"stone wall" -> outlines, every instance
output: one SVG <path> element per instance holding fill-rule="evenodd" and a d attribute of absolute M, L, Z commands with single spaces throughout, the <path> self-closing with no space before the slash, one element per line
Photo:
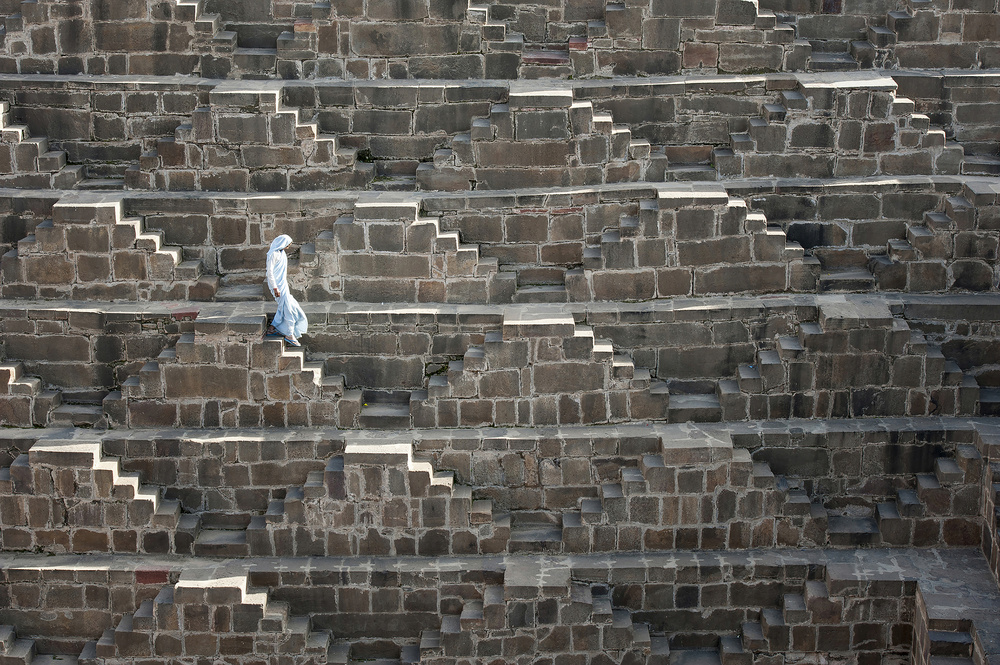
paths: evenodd
<path fill-rule="evenodd" d="M 663 3 L 597 5 L 560 3 L 545 8 L 523 3 L 472 5 L 452 0 L 405 5 L 349 3 L 333 6 L 292 2 L 208 3 L 170 2 L 148 7 L 99 2 L 41 2 L 9 7 L 3 64 L 8 73 L 165 75 L 194 72 L 216 78 L 306 77 L 397 78 L 527 78 L 600 75 L 671 74 L 683 71 L 750 73 L 762 71 L 827 70 L 890 65 L 943 67 L 948 62 L 968 68 L 993 66 L 996 29 L 991 3 L 928 8 L 883 3 L 824 7 L 778 1 L 765 8 L 737 0 L 704 3 L 681 10 Z"/>
<path fill-rule="evenodd" d="M 48 139 L 50 149 L 63 150 L 70 165 L 85 165 L 91 177 L 123 177 L 128 166 L 137 163 L 141 155 L 156 150 L 158 141 L 172 138 L 178 126 L 190 124 L 193 111 L 210 106 L 209 91 L 220 82 L 173 76 L 167 88 L 150 87 L 137 77 L 115 77 L 97 89 L 95 77 L 77 77 L 54 85 L 35 76 L 5 82 L 12 121 L 26 125 L 29 136 Z M 343 148 L 369 149 L 376 162 L 376 175 L 413 174 L 419 162 L 432 160 L 436 149 L 447 147 L 454 136 L 471 131 L 473 119 L 488 115 L 491 103 L 506 103 L 509 85 L 499 80 L 461 88 L 448 84 L 388 86 L 375 81 L 287 82 L 269 86 L 283 90 L 282 108 L 299 109 L 300 123 L 315 122 L 318 133 L 335 135 Z M 710 162 L 712 147 L 730 147 L 730 135 L 748 132 L 751 118 L 761 118 L 763 104 L 780 103 L 781 90 L 795 90 L 795 84 L 783 76 L 749 76 L 738 79 L 660 79 L 610 86 L 587 80 L 560 84 L 562 89 L 573 89 L 577 101 L 590 101 L 597 112 L 611 113 L 615 123 L 627 126 L 634 139 L 648 140 L 656 152 L 662 145 L 675 179 L 707 177 L 706 172 L 683 170 L 682 165 Z M 928 72 L 918 76 L 911 72 L 896 76 L 904 86 L 898 93 L 913 100 L 919 113 L 927 115 L 933 125 L 954 134 L 971 156 L 995 154 L 995 122 L 986 110 L 991 98 L 989 75 L 966 77 Z M 792 109 L 787 112 L 808 124 L 825 118 L 822 104 L 806 113 Z M 879 77 L 869 74 L 849 79 L 860 92 L 871 86 Z M 809 82 L 809 98 L 816 98 L 825 83 L 823 78 Z M 985 173 L 994 167 L 971 160 L 967 173 Z M 845 74 L 832 74 L 825 81 L 839 86 L 848 81 Z M 942 109 L 940 100 L 953 97 L 954 111 Z M 847 142 L 842 147 L 826 146 L 825 152 L 850 151 Z M 887 139 L 879 136 L 878 152 L 888 150 Z M 766 169 L 749 171 L 747 175 L 766 175 Z M 254 82 L 245 83 L 250 93 Z"/>
<path fill-rule="evenodd" d="M 911 420 L 901 432 L 889 421 L 872 420 L 862 428 L 754 430 L 754 426 L 636 427 L 622 440 L 610 429 L 596 429 L 587 437 L 569 427 L 548 434 L 454 430 L 432 436 L 368 435 L 318 430 L 312 438 L 276 433 L 259 442 L 204 443 L 180 431 L 47 438 L 33 443 L 26 453 L 16 449 L 0 498 L 10 519 L 2 534 L 4 551 L 192 553 L 203 556 L 273 556 L 279 551 L 300 556 L 485 554 L 547 551 L 571 553 L 767 547 L 980 546 L 984 505 L 979 501 L 993 474 L 983 462 L 987 439 L 970 429 Z M 372 441 L 392 442 L 385 449 Z"/>

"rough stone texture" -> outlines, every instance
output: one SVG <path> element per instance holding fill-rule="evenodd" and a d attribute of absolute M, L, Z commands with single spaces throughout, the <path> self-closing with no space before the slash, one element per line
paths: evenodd
<path fill-rule="evenodd" d="M 992 663 L 1000 659 L 997 512 L 1000 397 L 998 29 L 996 0 L 889 3 L 882 0 L 661 0 L 470 3 L 460 0 L 163 0 L 0 0 L 0 355 L 0 661 L 32 664 L 381 663 L 558 665 Z M 273 237 L 291 235 L 290 281 L 310 320 L 301 350 L 265 334 L 274 303 L 262 291 L 264 255 Z"/>

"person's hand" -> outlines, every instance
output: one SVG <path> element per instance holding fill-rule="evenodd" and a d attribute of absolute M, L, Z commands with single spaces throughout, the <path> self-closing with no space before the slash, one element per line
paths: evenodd
<path fill-rule="evenodd" d="M 280 296 L 279 290 L 276 288 L 273 289 L 273 294 L 276 298 Z"/>

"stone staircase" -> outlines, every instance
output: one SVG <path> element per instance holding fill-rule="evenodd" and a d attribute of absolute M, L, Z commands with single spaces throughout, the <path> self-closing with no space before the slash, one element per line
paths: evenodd
<path fill-rule="evenodd" d="M 343 454 L 330 457 L 324 471 L 311 471 L 304 486 L 289 488 L 283 499 L 272 500 L 265 515 L 252 517 L 246 532 L 250 555 L 273 556 L 280 551 L 290 551 L 299 556 L 380 555 L 416 554 L 426 556 L 498 553 L 506 550 L 510 530 L 508 517 L 494 514 L 491 500 L 485 499 L 473 500 L 472 487 L 456 485 L 454 473 L 435 471 L 431 464 L 414 456 L 412 436 L 381 434 L 374 436 L 355 435 L 346 441 Z"/>
<path fill-rule="evenodd" d="M 947 362 L 939 349 L 928 342 L 919 331 L 912 330 L 904 320 L 894 318 L 886 306 L 864 303 L 820 304 L 819 321 L 799 323 L 797 336 L 780 336 L 773 348 L 758 347 L 755 363 L 740 365 L 737 379 L 720 381 L 718 389 L 725 419 L 739 418 L 748 413 L 750 418 L 827 417 L 974 413 L 978 399 L 978 386 L 972 376 L 965 376 L 956 364 Z"/>
<path fill-rule="evenodd" d="M 713 5 L 680 8 L 665 4 L 654 5 L 649 9 L 621 2 L 606 3 L 604 20 L 588 31 L 588 46 L 596 51 L 596 72 L 604 75 L 668 74 L 681 69 L 693 71 L 708 68 L 721 72 L 777 71 L 803 69 L 808 52 L 794 38 L 794 28 L 768 9 L 762 9 L 755 0 L 729 0 Z M 697 44 L 682 44 L 682 24 L 693 19 L 696 23 Z"/>
<path fill-rule="evenodd" d="M 813 259 L 805 256 L 801 245 L 788 239 L 780 227 L 769 224 L 762 213 L 748 212 L 746 203 L 741 198 L 730 196 L 722 186 L 699 185 L 697 189 L 659 188 L 655 200 L 640 201 L 637 215 L 626 214 L 619 218 L 618 227 L 605 230 L 594 244 L 584 248 L 582 270 L 569 271 L 566 275 L 571 300 L 639 300 L 680 295 L 702 295 L 739 292 L 778 291 L 811 291 L 815 289 L 817 267 Z"/>
<path fill-rule="evenodd" d="M 446 372 L 429 378 L 426 394 L 416 394 L 410 408 L 416 426 L 479 426 L 485 424 L 550 424 L 611 422 L 615 413 L 630 412 L 632 417 L 665 418 L 670 414 L 665 393 L 652 386 L 648 370 L 636 369 L 629 357 L 615 353 L 610 343 L 596 339 L 590 327 L 577 325 L 570 315 L 518 315 L 508 312 L 505 316 L 502 330 L 488 333 L 482 346 L 469 346 L 461 360 L 450 362 Z M 573 397 L 556 400 L 556 393 Z"/>
<path fill-rule="evenodd" d="M 520 71 L 531 71 L 534 78 L 561 77 L 570 65 L 568 49 L 550 45 L 542 49 L 538 45 L 526 44 L 524 34 L 509 29 L 505 21 L 494 18 L 495 5 L 475 3 L 470 1 L 466 16 L 469 22 L 480 26 L 480 35 L 484 52 L 492 54 L 498 74 L 505 74 L 504 78 L 517 78 Z"/>
<path fill-rule="evenodd" d="M 421 214 L 421 201 L 412 197 L 375 194 L 359 197 L 351 214 L 339 216 L 331 230 L 320 233 L 313 243 L 305 245 L 300 253 L 298 275 L 292 275 L 291 285 L 310 299 L 360 301 L 479 303 L 510 302 L 514 292 L 515 273 L 500 269 L 497 258 L 481 256 L 477 245 L 463 243 L 458 232 L 443 230 L 438 218 Z"/>
<path fill-rule="evenodd" d="M 40 378 L 33 376 L 25 376 L 22 362 L 7 362 L 0 364 L 0 384 L 3 388 L 0 394 L 0 426 L 29 427 L 36 425 L 43 426 L 48 423 L 50 412 L 61 404 L 61 392 L 45 390 Z"/>
<path fill-rule="evenodd" d="M 194 38 L 191 49 L 201 54 L 200 63 L 201 76 L 211 78 L 226 78 L 231 72 L 234 65 L 238 34 L 234 31 L 225 29 L 224 20 L 220 14 L 206 11 L 205 0 L 171 0 L 174 11 L 174 19 L 181 23 L 193 24 Z M 130 179 L 126 172 L 126 181 Z"/>
<path fill-rule="evenodd" d="M 364 189 L 374 176 L 373 165 L 356 161 L 357 151 L 341 147 L 336 135 L 322 134 L 316 121 L 300 121 L 298 109 L 283 106 L 281 82 L 226 82 L 212 89 L 208 104 L 195 110 L 189 123 L 179 125 L 173 137 L 157 139 L 154 150 L 142 154 L 139 165 L 126 171 L 126 184 L 133 189 L 157 188 L 172 191 L 252 191 L 273 192 L 352 187 Z"/>
<path fill-rule="evenodd" d="M 934 459 L 933 473 L 916 473 L 914 489 L 906 488 L 898 489 L 895 500 L 877 504 L 875 517 L 882 544 L 907 544 L 922 545 L 928 542 L 942 540 L 956 546 L 963 542 L 979 540 L 974 518 L 979 509 L 980 482 L 983 475 L 983 458 L 973 445 L 958 445 L 955 457 L 943 456 Z"/>
<path fill-rule="evenodd" d="M 10 103 L 0 101 L 0 186 L 4 187 L 38 189 L 71 189 L 83 179 L 83 166 L 67 166 L 67 152 L 61 150 L 51 150 L 46 136 L 31 137 L 27 124 L 12 124 Z"/>
<path fill-rule="evenodd" d="M 164 499 L 160 489 L 142 484 L 138 473 L 122 471 L 118 458 L 104 456 L 102 448 L 102 436 L 77 436 L 70 438 L 43 438 L 32 445 L 28 452 L 18 456 L 8 468 L 0 469 L 0 494 L 8 510 L 10 528 L 5 528 L 4 549 L 42 551 L 52 554 L 71 552 L 163 553 L 172 552 L 172 535 L 181 517 L 179 501 Z"/>
<path fill-rule="evenodd" d="M 35 227 L 34 232 L 18 242 L 17 247 L 3 255 L 2 262 L 3 292 L 6 297 L 72 298 L 82 300 L 154 300 L 175 299 L 208 300 L 214 296 L 219 281 L 217 275 L 205 275 L 201 260 L 185 260 L 182 247 L 165 245 L 163 232 L 146 230 L 141 217 L 125 217 L 122 194 L 95 192 L 82 192 L 62 197 L 52 208 L 52 216 Z"/>
<path fill-rule="evenodd" d="M 20 638 L 12 625 L 0 625 L 0 658 L 5 663 L 12 665 L 75 665 L 79 661 L 75 656 L 63 654 L 46 654 L 38 653 L 38 646 L 34 639 Z"/>
<path fill-rule="evenodd" d="M 195 643 L 201 645 L 197 649 L 205 653 L 217 653 L 223 642 L 229 654 L 255 656 L 270 664 L 285 662 L 317 664 L 329 662 L 332 643 L 330 631 L 313 631 L 309 617 L 290 616 L 288 603 L 269 601 L 267 591 L 250 587 L 247 573 L 241 570 L 196 570 L 182 571 L 176 584 L 162 588 L 155 598 L 142 601 L 135 612 L 124 616 L 115 628 L 106 630 L 99 640 L 87 643 L 78 660 L 86 665 L 95 665 L 102 662 L 132 662 L 137 659 L 152 663 L 174 663 L 183 648 L 190 652 Z"/>
<path fill-rule="evenodd" d="M 360 391 L 344 391 L 343 375 L 325 375 L 322 362 L 306 361 L 304 349 L 287 347 L 283 339 L 263 337 L 268 322 L 264 315 L 226 319 L 199 318 L 193 325 L 193 331 L 182 333 L 173 346 L 167 348 L 124 382 L 120 393 L 112 393 L 104 400 L 104 408 L 112 422 L 157 425 L 197 421 L 202 426 L 235 426 L 238 421 L 244 424 L 310 422 L 331 424 L 338 422 L 338 406 L 342 409 L 344 418 L 353 423 L 360 406 Z M 222 410 L 222 399 L 228 405 Z"/>
<path fill-rule="evenodd" d="M 950 290 L 988 291 L 995 288 L 990 262 L 996 260 L 998 235 L 990 218 L 991 211 L 979 212 L 968 197 L 975 198 L 975 193 L 967 186 L 960 195 L 945 197 L 943 209 L 925 212 L 922 223 L 910 223 L 906 229 L 906 238 L 889 240 L 886 255 L 873 257 L 868 264 L 881 290 L 938 291 Z"/>
<path fill-rule="evenodd" d="M 896 84 L 892 79 L 875 76 L 841 79 L 835 74 L 811 80 L 796 80 L 773 101 L 762 104 L 759 116 L 749 118 L 745 130 L 730 133 L 730 146 L 713 150 L 713 161 L 720 174 L 729 177 L 767 176 L 828 178 L 836 176 L 903 175 L 917 172 L 947 174 L 960 173 L 964 151 L 960 145 L 947 142 L 944 130 L 931 128 L 928 116 L 914 112 L 914 101 L 896 95 Z"/>
<path fill-rule="evenodd" d="M 521 649 L 538 654 L 603 652 L 609 663 L 648 662 L 654 648 L 648 624 L 634 622 L 628 609 L 614 609 L 607 586 L 573 583 L 568 568 L 543 571 L 527 562 L 519 571 L 509 567 L 505 572 L 503 585 L 484 586 L 481 599 L 465 599 L 460 613 L 443 616 L 440 630 L 424 630 L 420 640 L 420 658 L 425 662 L 443 658 L 484 658 L 496 654 L 498 647 L 505 651 L 520 643 Z"/>
<path fill-rule="evenodd" d="M 522 91 L 511 89 L 506 104 L 493 104 L 489 116 L 473 119 L 471 132 L 459 134 L 452 139 L 450 148 L 436 151 L 433 162 L 419 165 L 416 172 L 418 188 L 426 190 L 503 189 L 551 186 L 567 186 L 642 180 L 651 160 L 651 147 L 647 140 L 632 138 L 630 129 L 623 125 L 616 125 L 609 114 L 597 112 L 589 101 L 575 101 L 571 89 L 531 90 Z"/>
<path fill-rule="evenodd" d="M 562 513 L 561 541 L 551 550 L 572 553 L 615 551 L 623 549 L 649 551 L 679 549 L 768 546 L 775 541 L 767 516 L 780 503 L 780 492 L 767 463 L 753 463 L 748 451 L 741 449 L 712 451 L 702 447 L 708 441 L 690 441 L 662 441 L 662 453 L 643 455 L 638 467 L 624 466 L 620 468 L 618 482 L 606 482 L 598 485 L 597 496 L 578 500 L 579 509 Z M 739 507 L 730 500 L 736 494 L 752 497 Z M 703 460 L 699 467 L 692 464 L 695 459 Z M 518 534 L 515 529 L 512 533 L 512 544 Z M 803 524 L 795 524 L 792 528 L 801 529 Z"/>

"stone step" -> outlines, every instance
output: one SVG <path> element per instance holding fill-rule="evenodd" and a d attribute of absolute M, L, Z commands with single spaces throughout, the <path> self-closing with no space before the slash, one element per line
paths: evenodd
<path fill-rule="evenodd" d="M 968 658 L 973 655 L 974 642 L 971 633 L 963 631 L 950 631 L 928 630 L 931 656 L 962 657 Z"/>
<path fill-rule="evenodd" d="M 924 507 L 916 491 L 908 488 L 897 489 L 896 507 L 901 517 L 921 517 L 924 513 Z"/>
<path fill-rule="evenodd" d="M 215 295 L 215 301 L 220 302 L 243 302 L 264 301 L 266 297 L 264 287 L 259 283 L 257 284 L 242 284 L 222 286 L 217 291 Z"/>
<path fill-rule="evenodd" d="M 781 102 L 784 107 L 789 110 L 804 110 L 808 108 L 808 101 L 802 93 L 796 90 L 786 90 L 781 92 Z"/>
<path fill-rule="evenodd" d="M 399 662 L 403 665 L 417 665 L 420 661 L 420 649 L 418 645 L 403 645 L 400 650 L 400 655 Z"/>
<path fill-rule="evenodd" d="M 511 553 L 520 552 L 559 552 L 562 548 L 562 530 L 559 525 L 551 524 L 529 524 L 512 525 L 508 547 Z"/>
<path fill-rule="evenodd" d="M 31 665 L 77 665 L 78 661 L 78 656 L 56 654 L 38 654 L 30 661 Z"/>
<path fill-rule="evenodd" d="M 845 269 L 822 271 L 819 280 L 819 291 L 824 292 L 843 292 L 872 291 L 875 287 L 875 277 L 867 270 L 859 268 L 843 268 Z"/>
<path fill-rule="evenodd" d="M 803 624 L 809 622 L 809 615 L 803 594 L 790 593 L 783 595 L 782 609 L 784 622 L 791 625 Z"/>
<path fill-rule="evenodd" d="M 529 49 L 525 48 L 521 54 L 521 60 L 523 64 L 547 66 L 568 66 L 570 63 L 570 57 L 568 51 L 554 50 L 547 50 Z"/>
<path fill-rule="evenodd" d="M 738 636 L 720 636 L 719 645 L 719 656 L 721 661 L 721 665 L 750 665 L 752 662 L 752 655 L 744 650 L 742 643 Z"/>
<path fill-rule="evenodd" d="M 249 552 L 245 529 L 202 528 L 195 539 L 194 551 L 197 556 L 207 556 L 231 558 L 249 556 Z"/>
<path fill-rule="evenodd" d="M 49 422 L 49 426 L 62 427 L 101 428 L 106 427 L 107 423 L 101 405 L 85 404 L 64 404 L 52 410 Z"/>
<path fill-rule="evenodd" d="M 441 632 L 438 630 L 422 630 L 421 635 L 420 642 L 418 647 L 422 655 L 430 655 L 434 653 L 440 653 L 441 646 Z"/>
<path fill-rule="evenodd" d="M 843 516 L 834 514 L 828 516 L 828 525 L 827 532 L 829 540 L 832 545 L 839 546 L 855 547 L 869 545 L 877 545 L 881 542 L 879 529 L 876 520 L 872 517 Z"/>
<path fill-rule="evenodd" d="M 787 110 L 783 105 L 776 103 L 764 103 L 761 108 L 761 114 L 763 118 L 769 122 L 783 122 L 787 114 Z"/>
<path fill-rule="evenodd" d="M 793 336 L 784 336 L 779 338 L 778 343 L 778 351 L 779 357 L 785 360 L 793 359 L 798 357 L 805 351 L 799 339 Z"/>
<path fill-rule="evenodd" d="M 721 420 L 721 406 L 717 394 L 670 394 L 667 409 L 668 418 L 670 423 L 689 422 L 717 422 Z"/>
<path fill-rule="evenodd" d="M 979 395 L 979 414 L 983 416 L 1000 416 L 1000 388 L 980 388 Z"/>
<path fill-rule="evenodd" d="M 660 635 L 652 635 L 650 638 L 650 652 L 645 665 L 669 665 L 670 652 L 669 637 Z"/>
<path fill-rule="evenodd" d="M 890 239 L 887 243 L 887 250 L 889 258 L 894 261 L 907 261 L 916 260 L 918 257 L 916 250 L 907 240 L 895 239 Z"/>
<path fill-rule="evenodd" d="M 81 190 L 125 190 L 125 178 L 82 178 L 76 185 L 76 189 Z"/>
<path fill-rule="evenodd" d="M 515 292 L 513 298 L 513 302 L 518 303 L 542 303 L 569 302 L 569 297 L 565 285 L 548 284 L 550 285 L 535 285 L 519 287 Z"/>
<path fill-rule="evenodd" d="M 859 69 L 859 64 L 849 52 L 813 52 L 809 59 L 808 69 L 812 71 L 850 71 Z"/>
<path fill-rule="evenodd" d="M 714 181 L 718 180 L 718 172 L 713 166 L 704 164 L 669 164 L 665 174 L 665 181 L 670 182 L 685 182 L 708 181 Z"/>
<path fill-rule="evenodd" d="M 403 192 L 416 191 L 417 187 L 417 180 L 416 176 L 404 175 L 394 175 L 390 176 L 377 176 L 371 183 L 371 191 L 390 191 Z"/>
<path fill-rule="evenodd" d="M 945 485 L 963 483 L 965 482 L 965 475 L 955 459 L 948 457 L 937 457 L 934 463 L 934 473 L 940 484 Z"/>
<path fill-rule="evenodd" d="M 875 48 L 882 48 L 891 46 L 896 43 L 896 33 L 884 26 L 868 26 L 867 31 L 868 40 Z"/>
<path fill-rule="evenodd" d="M 750 152 L 754 150 L 754 142 L 749 133 L 730 133 L 730 149 L 737 153 L 742 152 Z"/>
<path fill-rule="evenodd" d="M 672 650 L 669 655 L 669 665 L 723 665 L 718 650 L 702 649 L 686 649 L 684 650 Z"/>
<path fill-rule="evenodd" d="M 380 429 L 408 429 L 410 425 L 409 393 L 389 393 L 373 391 L 364 391 L 359 420 L 362 427 Z"/>
<path fill-rule="evenodd" d="M 755 366 L 743 364 L 738 367 L 737 381 L 742 392 L 754 394 L 760 394 L 763 390 L 763 384 L 760 373 Z"/>
<path fill-rule="evenodd" d="M 749 621 L 743 623 L 741 627 L 741 641 L 743 649 L 749 651 L 754 651 L 767 650 L 767 641 L 760 621 Z"/>
<path fill-rule="evenodd" d="M 34 640 L 18 638 L 8 647 L 5 653 L 1 656 L 5 664 L 16 665 L 24 664 L 29 665 L 37 657 L 36 652 L 36 646 Z"/>
<path fill-rule="evenodd" d="M 248 72 L 270 73 L 274 71 L 277 59 L 277 48 L 256 48 L 238 47 L 233 50 L 232 57 L 235 68 Z"/>
<path fill-rule="evenodd" d="M 965 155 L 962 165 L 962 175 L 982 175 L 995 176 L 1000 175 L 1000 158 L 978 155 Z"/>

